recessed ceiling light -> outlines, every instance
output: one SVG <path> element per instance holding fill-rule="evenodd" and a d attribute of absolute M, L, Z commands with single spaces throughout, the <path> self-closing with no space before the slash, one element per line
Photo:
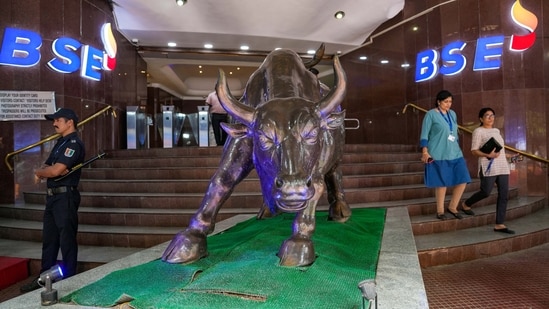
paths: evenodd
<path fill-rule="evenodd" d="M 390 62 L 387 60 L 381 60 L 380 63 L 382 64 L 386 64 Z"/>
<path fill-rule="evenodd" d="M 345 14 L 343 11 L 340 11 L 336 12 L 334 16 L 336 19 L 340 19 L 344 18 Z"/>
<path fill-rule="evenodd" d="M 170 47 L 174 47 L 178 45 L 174 42 L 168 42 L 168 46 Z"/>
<path fill-rule="evenodd" d="M 401 64 L 402 69 L 403 68 L 406 68 L 410 66 L 410 64 L 406 63 L 405 63 Z"/>
<path fill-rule="evenodd" d="M 413 31 L 417 31 L 419 28 L 416 26 L 415 25 L 412 29 Z"/>
<path fill-rule="evenodd" d="M 316 50 L 309 50 L 308 49 L 307 54 L 315 54 L 316 52 Z"/>
<path fill-rule="evenodd" d="M 198 68 L 202 68 L 202 65 L 199 65 Z"/>
<path fill-rule="evenodd" d="M 365 56 L 360 56 L 359 59 L 362 60 L 367 60 L 367 57 Z"/>
<path fill-rule="evenodd" d="M 213 45 L 209 43 L 205 44 L 204 43 L 204 48 L 208 49 L 212 49 L 213 47 Z"/>
<path fill-rule="evenodd" d="M 249 46 L 245 45 L 241 45 L 240 48 L 242 50 L 249 50 Z"/>

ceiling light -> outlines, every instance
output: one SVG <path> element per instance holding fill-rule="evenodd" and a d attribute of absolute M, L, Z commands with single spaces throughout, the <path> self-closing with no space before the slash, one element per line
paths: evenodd
<path fill-rule="evenodd" d="M 382 64 L 386 64 L 390 62 L 387 60 L 381 60 L 380 63 Z"/>
<path fill-rule="evenodd" d="M 243 45 L 239 47 L 241 48 L 239 49 L 244 50 L 249 50 L 249 46 L 245 45 Z"/>
<path fill-rule="evenodd" d="M 212 49 L 213 47 L 213 45 L 209 43 L 205 44 L 204 43 L 204 48 L 208 49 Z"/>
<path fill-rule="evenodd" d="M 183 6 L 187 1 L 188 0 L 176 0 L 176 4 L 179 6 Z"/>
<path fill-rule="evenodd" d="M 308 49 L 307 54 L 315 54 L 316 52 L 316 50 L 309 50 Z"/>
<path fill-rule="evenodd" d="M 367 60 L 367 57 L 365 56 L 360 56 L 359 59 L 362 60 Z"/>
<path fill-rule="evenodd" d="M 401 67 L 403 68 L 407 68 L 411 65 L 407 63 L 404 63 L 400 65 L 402 66 Z"/>
<path fill-rule="evenodd" d="M 336 19 L 340 19 L 344 18 L 345 14 L 343 11 L 340 11 L 336 12 L 334 16 Z"/>
<path fill-rule="evenodd" d="M 171 47 L 175 47 L 178 45 L 174 42 L 168 42 L 168 46 Z"/>

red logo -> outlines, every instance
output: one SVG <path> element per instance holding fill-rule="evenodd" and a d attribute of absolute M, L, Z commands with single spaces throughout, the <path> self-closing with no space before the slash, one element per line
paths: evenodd
<path fill-rule="evenodd" d="M 534 32 L 538 24 L 538 20 L 536 16 L 531 12 L 525 9 L 521 4 L 519 0 L 517 0 L 513 5 L 511 9 L 511 16 L 514 22 L 519 26 L 527 30 L 529 33 L 525 35 L 512 35 L 509 49 L 513 51 L 523 51 L 531 47 L 534 43 L 536 39 L 536 36 Z"/>

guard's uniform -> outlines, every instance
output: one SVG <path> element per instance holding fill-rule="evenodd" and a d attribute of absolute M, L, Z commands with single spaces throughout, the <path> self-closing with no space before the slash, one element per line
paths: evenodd
<path fill-rule="evenodd" d="M 81 170 L 78 170 L 57 182 L 52 178 L 47 178 L 47 195 L 43 221 L 43 240 L 41 273 L 47 270 L 56 264 L 59 249 L 61 249 L 63 260 L 64 278 L 69 277 L 76 274 L 78 248 L 76 239 L 78 226 L 78 209 L 80 202 L 80 194 L 77 188 L 81 174 Z M 83 143 L 78 136 L 76 131 L 59 139 L 54 147 L 45 163 L 47 165 L 53 165 L 56 163 L 62 163 L 69 169 L 83 162 L 85 157 L 85 148 Z"/>

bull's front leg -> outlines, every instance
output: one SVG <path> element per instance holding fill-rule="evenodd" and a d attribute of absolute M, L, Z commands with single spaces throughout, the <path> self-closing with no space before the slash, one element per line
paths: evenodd
<path fill-rule="evenodd" d="M 189 226 L 183 231 L 176 234 L 162 255 L 162 260 L 169 263 L 190 263 L 198 260 L 207 255 L 207 235 L 214 231 L 217 213 L 223 204 L 230 196 L 235 186 L 248 175 L 253 168 L 252 153 L 252 143 L 251 139 L 246 137 L 234 138 L 229 137 L 224 150 L 220 165 L 218 169 L 210 181 L 209 185 L 199 208 L 191 220 Z"/>
<path fill-rule="evenodd" d="M 346 222 L 350 217 L 352 212 L 350 207 L 345 200 L 345 196 L 342 183 L 342 174 L 340 164 L 338 163 L 331 169 L 325 174 L 325 179 L 327 190 L 327 194 L 329 205 L 329 214 L 328 219 L 338 222 Z"/>
<path fill-rule="evenodd" d="M 289 239 L 285 240 L 279 250 L 278 255 L 281 266 L 289 266 L 293 267 L 300 266 L 305 266 L 313 264 L 316 258 L 312 236 L 314 233 L 316 227 L 315 214 L 317 202 L 324 192 L 324 184 L 321 180 L 314 183 L 315 190 L 315 194 L 308 202 L 307 208 L 297 213 L 293 223 L 293 234 Z"/>

